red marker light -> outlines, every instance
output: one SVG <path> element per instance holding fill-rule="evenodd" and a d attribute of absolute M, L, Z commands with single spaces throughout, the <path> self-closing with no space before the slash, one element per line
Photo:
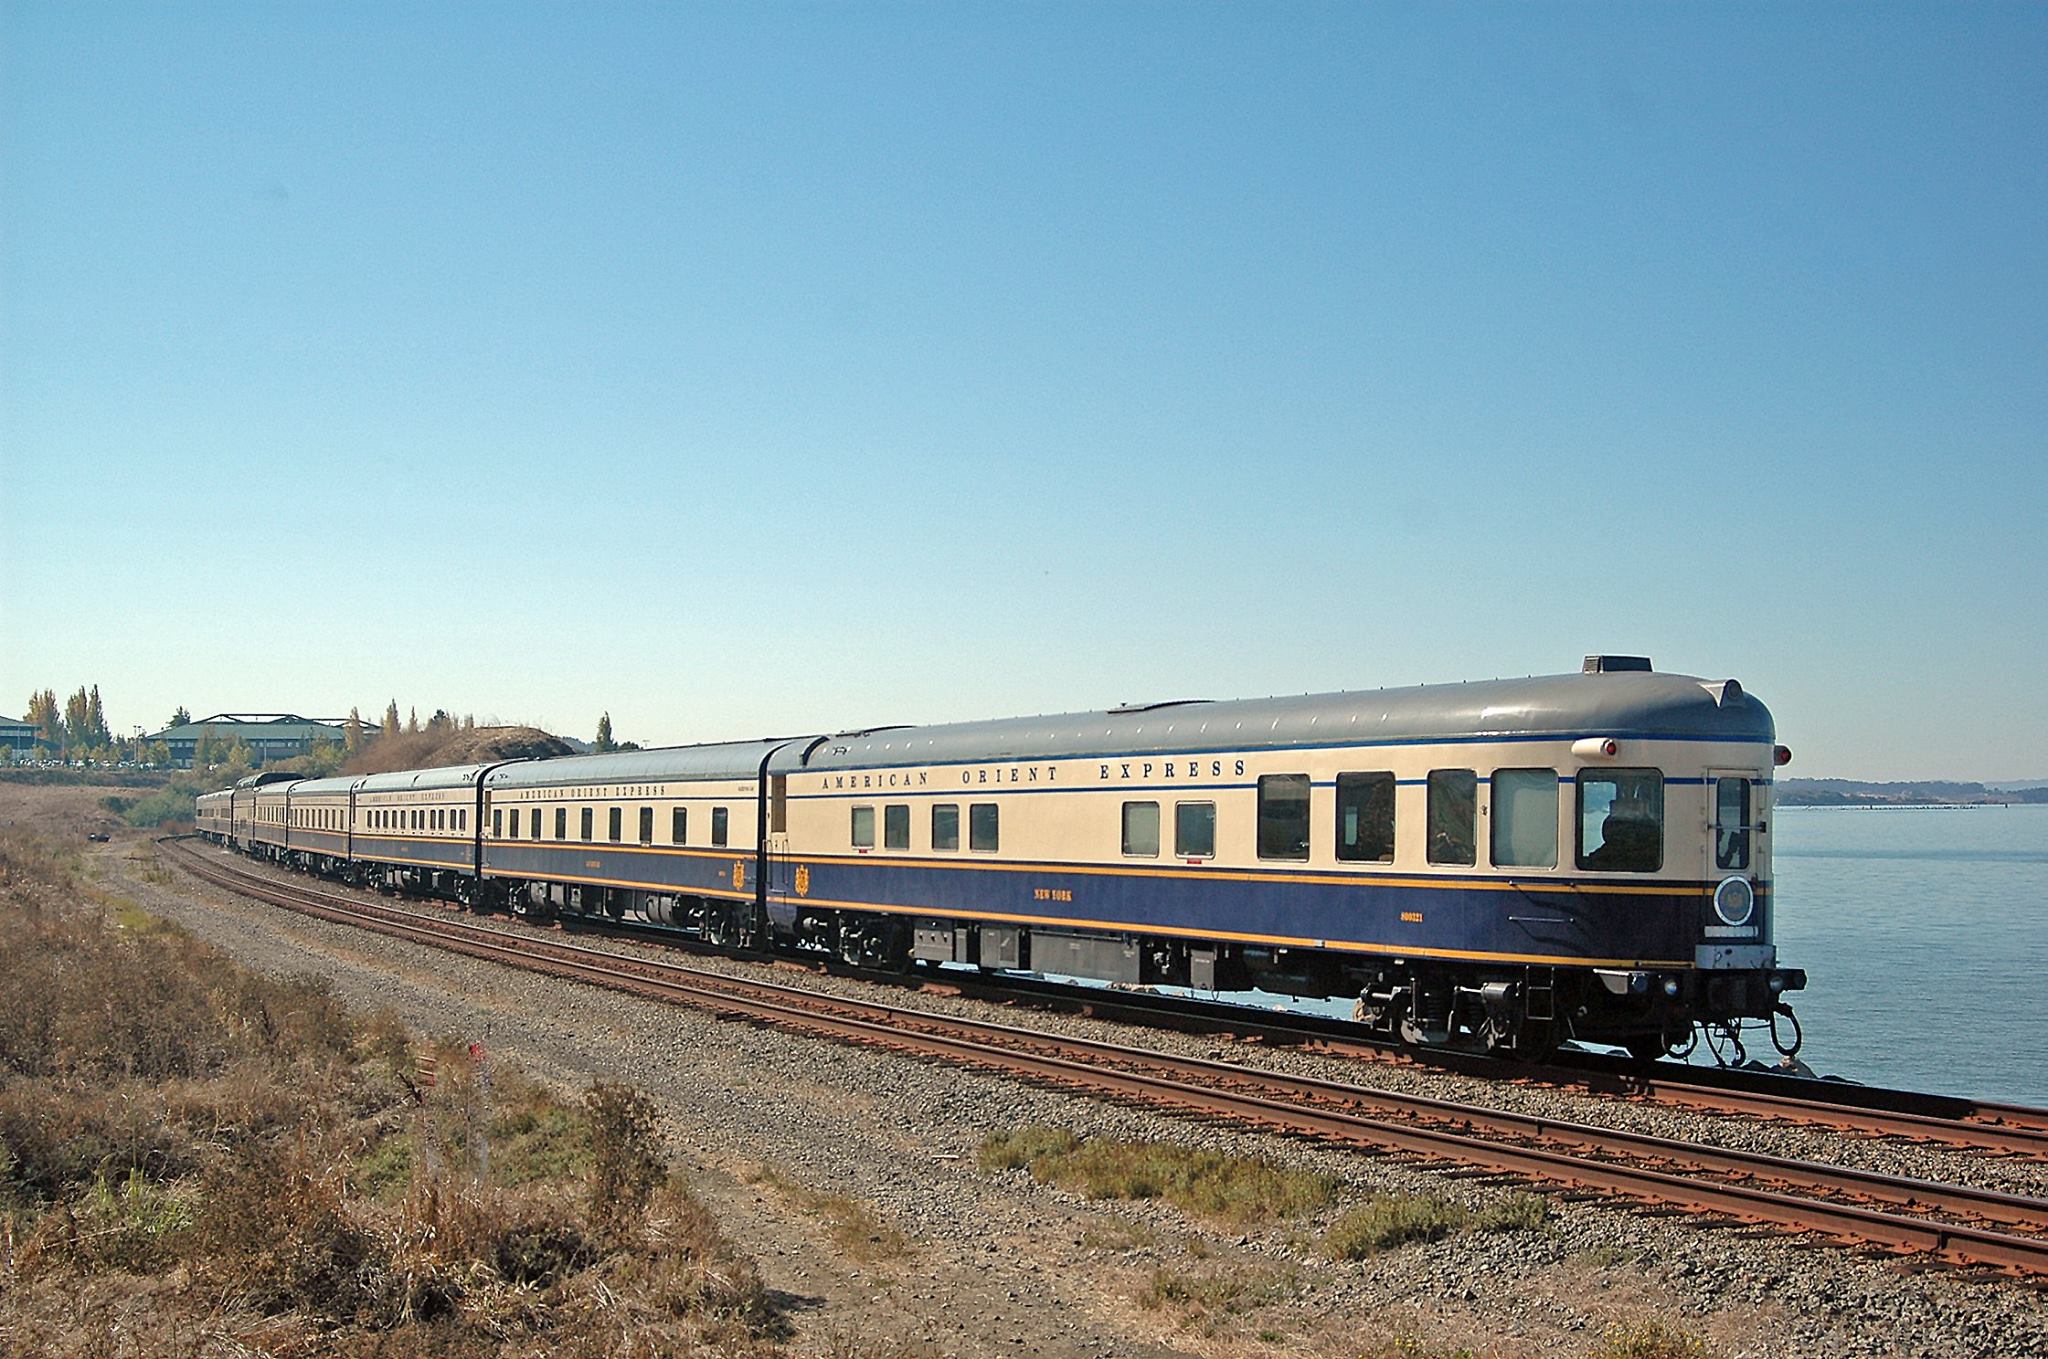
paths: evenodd
<path fill-rule="evenodd" d="M 1776 745 L 1773 752 L 1775 765 L 1781 767 L 1790 763 L 1792 758 L 1792 752 L 1789 747 L 1782 745 Z"/>

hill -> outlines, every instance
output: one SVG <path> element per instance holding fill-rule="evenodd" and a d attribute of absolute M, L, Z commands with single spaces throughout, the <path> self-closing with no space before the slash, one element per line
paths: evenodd
<path fill-rule="evenodd" d="M 410 769 L 477 764 L 505 760 L 552 757 L 575 753 L 563 739 L 536 728 L 524 726 L 462 728 L 451 732 L 404 732 L 375 740 L 341 769 L 344 774 L 368 774 Z"/>
<path fill-rule="evenodd" d="M 1782 806 L 1884 806 L 2048 803 L 2048 787 L 1988 787 L 1982 783 L 1944 780 L 1879 782 L 1826 778 L 1814 779 L 1792 778 L 1778 781 L 1775 800 Z"/>

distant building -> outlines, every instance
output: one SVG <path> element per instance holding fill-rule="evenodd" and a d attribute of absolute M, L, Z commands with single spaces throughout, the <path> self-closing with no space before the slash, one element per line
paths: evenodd
<path fill-rule="evenodd" d="M 0 758 L 9 759 L 25 758 L 31 753 L 38 742 L 38 728 L 30 723 L 9 719 L 0 719 Z"/>
<path fill-rule="evenodd" d="M 309 719 L 293 714 L 221 714 L 170 727 L 146 737 L 148 742 L 163 742 L 176 766 L 191 767 L 199 741 L 208 735 L 221 747 L 238 740 L 248 745 L 254 764 L 306 754 L 317 741 L 343 741 L 345 733 L 340 719 Z"/>

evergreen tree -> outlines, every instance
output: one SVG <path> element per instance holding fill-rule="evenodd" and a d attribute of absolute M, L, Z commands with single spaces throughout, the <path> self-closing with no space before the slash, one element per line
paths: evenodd
<path fill-rule="evenodd" d="M 88 735 L 93 745 L 100 747 L 111 747 L 112 738 L 106 723 L 98 687 L 95 683 L 91 687 L 88 708 Z"/>
<path fill-rule="evenodd" d="M 63 724 L 63 739 L 67 752 L 74 751 L 81 752 L 91 744 L 90 701 L 86 688 L 82 687 L 65 700 Z"/>
<path fill-rule="evenodd" d="M 406 727 L 406 732 L 416 734 L 421 731 L 421 725 L 418 718 L 416 706 L 408 709 L 408 719 Z"/>
<path fill-rule="evenodd" d="M 381 734 L 385 736 L 397 736 L 400 731 L 398 710 L 394 697 L 388 705 L 383 720 Z"/>
<path fill-rule="evenodd" d="M 594 750 L 600 753 L 606 753 L 616 750 L 617 746 L 613 738 L 612 724 L 607 710 L 601 717 L 597 729 Z"/>
<path fill-rule="evenodd" d="M 360 752 L 364 743 L 364 726 L 360 717 L 358 708 L 352 706 L 344 725 L 344 754 L 351 759 Z"/>
<path fill-rule="evenodd" d="M 189 724 L 192 720 L 190 712 L 184 705 L 180 704 L 175 710 L 167 726 L 174 727 Z"/>

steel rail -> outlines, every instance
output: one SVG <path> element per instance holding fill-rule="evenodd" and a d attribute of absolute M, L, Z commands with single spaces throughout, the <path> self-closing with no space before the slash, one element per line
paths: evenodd
<path fill-rule="evenodd" d="M 1800 1231 L 1817 1231 L 1889 1249 L 1921 1252 L 2032 1277 L 2048 1276 L 2048 1241 L 1978 1227 L 1789 1194 L 1750 1183 L 1695 1179 L 1669 1171 L 1485 1139 L 1457 1129 L 1509 1130 L 1530 1139 L 1549 1139 L 1768 1179 L 1804 1176 L 1801 1186 L 1891 1198 L 1898 1206 L 1967 1210 L 2038 1228 L 2048 1225 L 2048 1202 L 1740 1153 L 1489 1110 L 1159 1053 L 813 993 L 775 983 L 745 981 L 559 941 L 532 939 L 228 871 L 188 853 L 179 856 L 203 879 L 318 917 L 362 926 L 463 954 L 642 994 L 676 999 L 713 1012 L 1001 1069 L 1175 1107 L 1224 1114 L 1264 1126 L 1394 1151 Z M 1397 1122 L 1300 1101 L 1305 1093 L 1330 1101 L 1425 1110 L 1458 1126 Z M 1182 1076 L 1223 1077 L 1223 1085 L 1190 1085 Z M 1074 1059 L 1074 1052 L 1115 1060 L 1121 1067 Z"/>

